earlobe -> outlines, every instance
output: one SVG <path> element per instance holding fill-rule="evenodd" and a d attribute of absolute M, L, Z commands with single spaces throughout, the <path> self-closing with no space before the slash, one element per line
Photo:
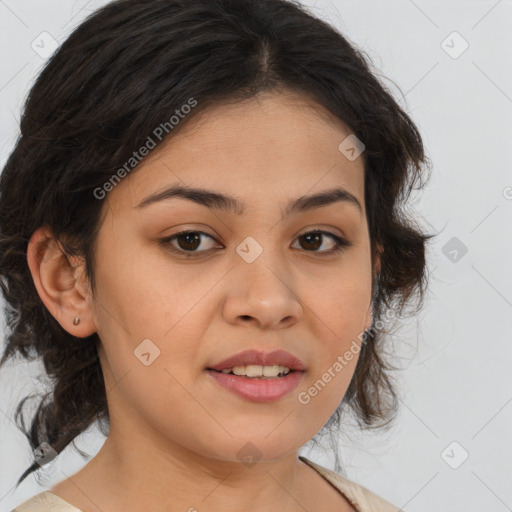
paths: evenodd
<path fill-rule="evenodd" d="M 90 295 L 76 276 L 83 274 L 83 265 L 78 264 L 74 267 L 54 237 L 50 229 L 46 227 L 41 227 L 33 233 L 27 247 L 27 261 L 36 289 L 41 300 L 52 315 L 67 332 L 77 337 L 86 337 L 96 332 L 91 309 L 92 301 Z"/>

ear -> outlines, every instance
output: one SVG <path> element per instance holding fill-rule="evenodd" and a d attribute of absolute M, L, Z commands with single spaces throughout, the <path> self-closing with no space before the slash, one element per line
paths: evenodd
<path fill-rule="evenodd" d="M 82 258 L 73 257 L 66 254 L 55 239 L 49 227 L 41 227 L 33 233 L 28 244 L 27 253 L 27 260 L 33 280 L 39 296 L 48 310 L 65 330 L 76 337 L 86 337 L 97 331 L 93 320 L 92 309 L 92 297 L 89 291 L 90 287 L 85 275 L 85 263 Z M 76 316 L 80 321 L 78 325 L 74 325 L 73 321 Z"/>
<path fill-rule="evenodd" d="M 376 291 L 378 277 L 380 273 L 381 269 L 381 255 L 383 251 L 383 246 L 377 242 L 372 258 L 373 262 L 372 273 L 372 296 L 365 321 L 365 325 L 364 330 L 369 330 L 373 322 L 373 316 L 372 312 L 373 308 L 373 303 L 374 295 Z"/>

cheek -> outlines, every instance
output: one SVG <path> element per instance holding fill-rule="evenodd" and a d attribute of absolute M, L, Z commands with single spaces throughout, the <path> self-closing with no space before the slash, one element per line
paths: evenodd
<path fill-rule="evenodd" d="M 310 317 L 316 332 L 315 363 L 305 384 L 301 389 L 302 395 L 298 397 L 300 403 L 307 407 L 312 415 L 327 421 L 342 399 L 352 379 L 360 353 L 361 339 L 366 327 L 368 311 L 371 306 L 371 276 L 364 265 L 352 267 L 352 272 L 340 272 L 337 279 L 331 278 L 322 289 L 315 288 L 315 293 L 310 294 L 307 302 L 311 308 Z"/>
<path fill-rule="evenodd" d="M 371 306 L 372 289 L 371 284 L 371 274 L 364 264 L 340 269 L 337 273 L 333 273 L 323 279 L 321 283 L 317 283 L 308 289 L 312 290 L 304 297 L 306 305 L 311 309 L 311 314 L 322 333 L 321 337 L 328 346 L 339 347 L 365 330 L 368 311 Z"/>
<path fill-rule="evenodd" d="M 197 270 L 190 269 L 186 272 L 171 271 L 158 257 L 151 261 L 132 251 L 129 258 L 119 258 L 115 263 L 104 260 L 107 264 L 97 267 L 98 296 L 94 304 L 98 330 L 107 364 L 107 388 L 122 380 L 123 384 L 119 389 L 122 399 L 147 412 L 154 411 L 165 418 L 169 407 L 179 407 L 179 383 L 189 384 L 191 368 L 198 366 L 198 345 L 211 319 L 203 307 L 209 302 L 204 299 L 205 292 L 217 282 L 205 276 L 197 279 Z"/>
<path fill-rule="evenodd" d="M 96 303 L 100 324 L 111 324 L 111 329 L 128 333 L 133 342 L 147 338 L 158 340 L 166 340 L 176 328 L 201 301 L 206 291 L 215 284 L 215 280 L 203 275 L 198 279 L 198 267 L 193 265 L 183 268 L 171 265 L 165 258 L 165 253 L 157 250 L 150 251 L 146 248 L 134 248 L 127 257 L 105 259 L 97 266 L 98 298 Z"/>

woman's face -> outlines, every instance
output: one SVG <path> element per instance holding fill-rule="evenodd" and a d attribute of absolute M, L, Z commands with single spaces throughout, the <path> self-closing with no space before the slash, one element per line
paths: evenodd
<path fill-rule="evenodd" d="M 157 148 L 110 192 L 103 207 L 104 218 L 98 235 L 96 258 L 97 291 L 92 305 L 94 322 L 101 340 L 100 355 L 105 376 L 111 423 L 110 438 L 126 439 L 140 447 L 154 441 L 158 447 L 218 460 L 278 459 L 297 450 L 318 432 L 342 401 L 358 360 L 361 333 L 371 325 L 371 255 L 364 200 L 364 160 L 338 148 L 350 132 L 319 106 L 299 95 L 273 93 L 243 104 L 218 106 L 200 112 L 186 127 Z M 303 370 L 296 369 L 285 377 L 262 378 L 237 376 L 211 370 L 225 359 L 249 349 L 264 355 L 274 350 L 284 350 L 302 362 Z M 147 199 L 169 187 L 191 188 L 203 191 L 188 198 L 176 195 L 153 201 Z M 336 189 L 345 191 L 322 201 L 308 202 L 304 198 Z M 246 361 L 272 364 L 291 361 L 272 358 Z M 335 253 L 337 236 L 348 243 Z M 171 238 L 184 230 L 192 233 Z M 203 197 L 206 190 L 217 195 Z"/>

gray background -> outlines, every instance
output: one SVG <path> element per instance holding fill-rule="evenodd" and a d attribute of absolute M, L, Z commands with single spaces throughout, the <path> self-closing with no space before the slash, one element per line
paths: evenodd
<path fill-rule="evenodd" d="M 509 326 L 512 304 L 512 171 L 510 162 L 512 101 L 512 0 L 446 1 L 407 0 L 387 1 L 305 1 L 315 14 L 331 22 L 368 54 L 395 96 L 418 124 L 434 167 L 428 188 L 413 198 L 425 229 L 439 234 L 429 248 L 430 287 L 421 314 L 405 323 L 391 339 L 398 363 L 405 369 L 400 373 L 401 411 L 395 426 L 388 433 L 361 433 L 351 428 L 339 440 L 347 475 L 408 512 L 443 511 L 512 510 L 512 438 L 512 386 L 510 376 L 512 348 Z M 92 11 L 107 2 L 99 1 L 0 0 L 1 69 L 0 74 L 0 159 L 3 166 L 18 134 L 20 109 L 32 82 L 46 61 L 43 52 L 50 48 L 50 35 L 59 43 Z M 28 443 L 12 422 L 14 407 L 23 396 L 38 389 L 39 364 L 20 363 L 0 371 L 0 511 L 5 511 L 77 471 L 85 462 L 70 446 L 50 469 L 42 487 L 30 476 L 15 492 L 12 487 L 29 462 Z M 77 440 L 77 445 L 93 457 L 104 440 L 92 429 Z M 331 468 L 334 460 L 327 450 L 303 451 L 305 455 Z"/>

